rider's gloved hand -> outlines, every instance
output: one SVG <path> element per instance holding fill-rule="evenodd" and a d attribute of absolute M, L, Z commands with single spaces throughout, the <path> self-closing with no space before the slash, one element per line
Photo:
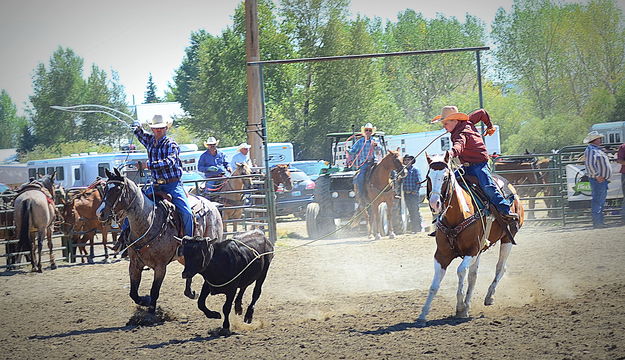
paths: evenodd
<path fill-rule="evenodd" d="M 486 129 L 485 134 L 487 136 L 489 136 L 494 134 L 496 130 L 493 126 L 491 126 Z"/>
<path fill-rule="evenodd" d="M 132 125 L 131 126 L 132 129 L 135 130 L 140 127 L 141 127 L 141 123 L 138 121 L 134 121 Z"/>
<path fill-rule="evenodd" d="M 207 171 L 214 172 L 219 170 L 217 166 L 209 166 L 208 168 L 207 166 Z"/>

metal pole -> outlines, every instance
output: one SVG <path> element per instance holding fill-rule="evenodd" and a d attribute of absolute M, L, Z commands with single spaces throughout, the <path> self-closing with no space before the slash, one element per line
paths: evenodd
<path fill-rule="evenodd" d="M 482 86 L 481 71 L 480 50 L 476 51 L 477 74 L 477 75 L 479 99 L 479 108 L 482 109 L 483 107 L 483 99 Z M 482 121 L 481 126 L 481 133 L 484 134 L 485 130 L 484 128 L 484 124 Z"/>
<path fill-rule="evenodd" d="M 269 239 L 274 245 L 277 240 L 277 234 L 274 197 L 274 191 L 272 181 L 270 174 L 267 133 L 266 114 L 264 91 L 264 77 L 262 64 L 258 64 L 260 89 L 260 94 L 262 107 L 261 114 L 262 141 L 264 150 L 265 176 L 266 176 L 265 182 L 266 186 L 266 199 L 267 213 L 269 228 Z"/>

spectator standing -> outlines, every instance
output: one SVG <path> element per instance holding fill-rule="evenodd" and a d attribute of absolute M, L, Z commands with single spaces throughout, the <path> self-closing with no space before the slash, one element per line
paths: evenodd
<path fill-rule="evenodd" d="M 621 220 L 622 224 L 625 224 L 625 142 L 619 146 L 617 154 L 617 161 L 621 166 L 620 170 L 621 178 L 621 186 L 623 197 L 621 212 Z"/>
<path fill-rule="evenodd" d="M 593 226 L 595 228 L 605 228 L 603 211 L 607 194 L 609 179 L 611 176 L 611 169 L 608 156 L 601 146 L 603 136 L 596 131 L 592 131 L 584 138 L 583 142 L 588 145 L 585 151 L 585 160 L 586 174 L 589 178 L 591 189 L 591 207 Z"/>
<path fill-rule="evenodd" d="M 414 166 L 415 157 L 410 155 L 405 155 L 403 158 L 403 162 L 406 167 L 405 171 L 406 174 L 403 180 L 404 199 L 408 210 L 410 220 L 409 224 L 408 231 L 415 233 L 421 231 L 421 216 L 419 210 L 420 197 L 419 193 L 421 180 L 420 171 Z"/>

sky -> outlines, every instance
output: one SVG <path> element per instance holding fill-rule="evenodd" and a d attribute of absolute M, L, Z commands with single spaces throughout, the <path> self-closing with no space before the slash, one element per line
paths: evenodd
<path fill-rule="evenodd" d="M 81 0 L 1 0 L 0 5 L 0 46 L 1 51 L 0 89 L 5 89 L 22 115 L 32 91 L 32 76 L 38 64 L 42 63 L 48 66 L 50 57 L 58 47 L 70 48 L 84 60 L 84 78 L 89 75 L 92 63 L 110 74 L 112 69 L 119 74 L 120 82 L 124 87 L 130 104 L 142 102 L 150 72 L 157 87 L 157 96 L 162 96 L 183 58 L 185 49 L 188 45 L 191 32 L 203 29 L 212 34 L 217 35 L 232 23 L 232 15 L 240 0 L 180 0 L 175 2 L 159 0 L 113 0 L 103 1 Z M 487 25 L 491 24 L 499 7 L 510 10 L 513 0 L 477 0 L 471 1 L 445 0 L 351 0 L 350 9 L 352 16 L 358 14 L 395 21 L 398 13 L 408 8 L 414 9 L 430 19 L 439 13 L 462 20 L 468 12 L 482 19 Z"/>

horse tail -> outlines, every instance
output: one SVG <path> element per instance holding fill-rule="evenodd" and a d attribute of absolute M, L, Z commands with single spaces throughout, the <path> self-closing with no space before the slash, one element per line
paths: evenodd
<path fill-rule="evenodd" d="M 22 220 L 20 229 L 15 229 L 19 231 L 19 235 L 18 248 L 22 251 L 30 251 L 32 246 L 29 235 L 30 219 L 31 201 L 25 200 L 23 203 L 21 218 Z"/>

